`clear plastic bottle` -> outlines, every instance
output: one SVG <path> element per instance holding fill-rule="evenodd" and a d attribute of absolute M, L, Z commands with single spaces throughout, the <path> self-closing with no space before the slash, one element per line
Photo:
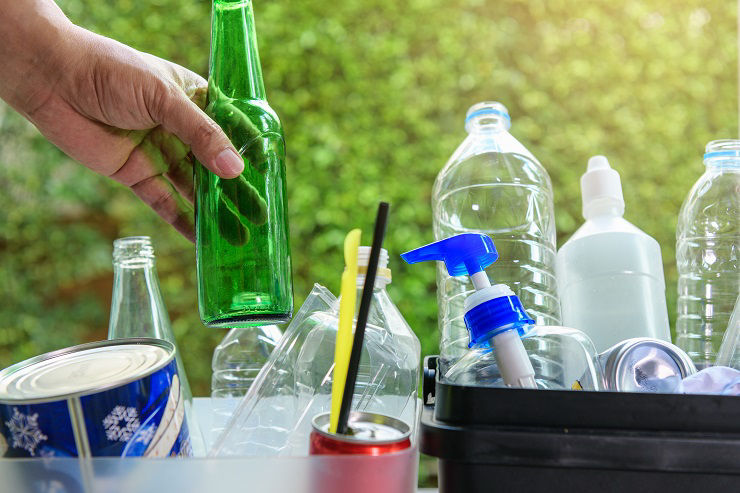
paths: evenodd
<path fill-rule="evenodd" d="M 584 223 L 557 252 L 556 269 L 564 325 L 581 330 L 589 336 L 598 351 L 602 352 L 623 340 L 640 337 L 654 338 L 670 342 L 670 329 L 665 294 L 665 284 L 660 246 L 657 241 L 623 218 L 625 207 L 619 173 L 611 168 L 605 156 L 594 156 L 589 160 L 587 171 L 581 178 Z"/>
<path fill-rule="evenodd" d="M 556 238 L 552 186 L 547 172 L 532 154 L 508 132 L 511 124 L 507 109 L 498 102 L 482 102 L 471 107 L 467 113 L 465 125 L 468 135 L 438 175 L 434 185 L 432 200 L 435 239 L 439 240 L 467 232 L 491 234 L 494 238 L 502 259 L 497 266 L 496 277 L 499 282 L 509 285 L 522 301 L 539 325 L 559 325 L 561 320 L 555 275 Z M 451 277 L 440 263 L 437 274 L 440 339 L 440 373 L 467 351 L 468 333 L 463 319 L 465 298 L 474 291 L 468 277 Z"/>
<path fill-rule="evenodd" d="M 259 372 L 265 364 L 273 350 L 277 346 L 282 335 L 280 328 L 276 324 L 267 326 L 236 328 L 231 329 L 214 351 L 212 361 L 211 400 L 213 412 L 213 418 L 211 430 L 211 437 L 217 436 L 223 429 L 236 408 L 241 398 L 245 395 Z"/>
<path fill-rule="evenodd" d="M 492 286 L 484 269 L 498 260 L 498 254 L 492 240 L 483 234 L 461 234 L 405 253 L 401 256 L 410 263 L 440 259 L 451 276 L 469 275 L 475 291 L 465 299 L 465 321 L 469 334 L 469 351 L 447 370 L 443 378 L 447 382 L 460 385 L 554 389 L 601 390 L 603 381 L 596 350 L 588 337 L 580 331 L 564 327 L 536 326 L 513 291 L 503 283 Z"/>
<path fill-rule="evenodd" d="M 680 210 L 677 228 L 676 258 L 679 275 L 676 332 L 676 345 L 685 350 L 700 370 L 714 364 L 736 300 L 740 291 L 740 140 L 718 140 L 707 143 L 704 156 L 705 172 L 694 185 Z"/>
<path fill-rule="evenodd" d="M 175 345 L 177 349 L 176 359 L 181 387 L 181 394 L 185 400 L 185 409 L 194 455 L 201 456 L 205 454 L 205 447 L 198 421 L 195 417 L 193 410 L 192 395 L 179 348 L 172 330 L 170 320 L 160 290 L 152 242 L 148 236 L 123 237 L 115 240 L 113 252 L 114 280 L 108 335 L 108 339 L 140 337 L 163 339 Z"/>
<path fill-rule="evenodd" d="M 213 456 L 248 455 L 307 455 L 312 419 L 318 414 L 330 411 L 335 342 L 338 327 L 339 301 L 326 288 L 316 285 L 288 327 L 278 346 L 236 410 L 234 416 L 209 453 Z M 387 251 L 382 250 L 366 330 L 352 405 L 352 410 L 380 413 L 402 420 L 414 429 L 417 415 L 417 393 L 420 357 L 420 342 L 387 294 L 386 287 L 391 280 Z M 357 297 L 361 296 L 370 247 L 360 247 L 358 254 Z"/>

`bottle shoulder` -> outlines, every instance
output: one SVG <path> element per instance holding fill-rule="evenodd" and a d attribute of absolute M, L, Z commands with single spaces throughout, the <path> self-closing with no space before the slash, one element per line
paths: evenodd
<path fill-rule="evenodd" d="M 470 134 L 456 150 L 436 177 L 434 188 L 435 196 L 457 186 L 474 185 L 480 186 L 502 184 L 542 185 L 551 195 L 551 183 L 547 171 L 531 153 L 508 132 L 498 132 L 493 135 Z"/>
<path fill-rule="evenodd" d="M 586 220 L 574 233 L 566 242 L 567 243 L 596 235 L 610 234 L 615 233 L 627 236 L 631 235 L 651 238 L 649 235 L 627 220 L 620 216 L 604 216 Z"/>
<path fill-rule="evenodd" d="M 736 171 L 708 169 L 693 186 L 680 208 L 677 229 L 677 239 L 723 236 L 740 236 L 740 172 Z"/>
<path fill-rule="evenodd" d="M 265 99 L 237 99 L 229 98 L 216 91 L 216 97 L 211 97 L 206 108 L 206 113 L 210 116 L 223 128 L 229 129 L 254 130 L 260 133 L 272 133 L 283 134 L 282 124 L 277 114 Z"/>

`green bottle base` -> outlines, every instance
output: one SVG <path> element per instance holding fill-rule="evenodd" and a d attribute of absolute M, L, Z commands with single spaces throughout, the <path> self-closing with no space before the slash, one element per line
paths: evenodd
<path fill-rule="evenodd" d="M 268 314 L 254 314 L 221 318 L 204 321 L 206 326 L 216 328 L 237 328 L 259 326 L 278 324 L 283 324 L 289 322 L 293 316 L 291 311 L 286 313 Z"/>

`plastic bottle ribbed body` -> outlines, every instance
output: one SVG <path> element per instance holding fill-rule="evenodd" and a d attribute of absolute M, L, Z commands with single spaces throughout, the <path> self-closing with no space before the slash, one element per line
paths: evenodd
<path fill-rule="evenodd" d="M 681 208 L 677 228 L 676 258 L 679 275 L 676 332 L 676 344 L 687 352 L 699 369 L 713 365 L 740 289 L 740 153 L 740 140 L 722 140 L 710 142 L 707 146 L 704 161 L 707 169 L 693 187 Z"/>
<path fill-rule="evenodd" d="M 279 327 L 275 325 L 268 326 L 236 328 L 230 330 L 214 351 L 212 362 L 211 400 L 212 408 L 214 413 L 211 433 L 211 437 L 215 437 L 225 426 L 240 400 L 245 395 L 281 338 L 282 333 Z"/>
<path fill-rule="evenodd" d="M 509 117 L 505 107 L 498 103 L 480 103 L 470 108 L 466 120 L 468 135 L 436 178 L 432 199 L 435 239 L 440 240 L 455 235 L 468 232 L 488 234 L 493 238 L 500 256 L 495 266 L 486 270 L 491 281 L 509 285 L 538 325 L 560 325 L 560 309 L 554 272 L 556 250 L 553 196 L 550 179 L 546 171 L 533 155 L 509 133 Z M 464 321 L 464 299 L 475 291 L 468 277 L 450 277 L 441 263 L 437 273 L 440 339 L 440 361 L 442 373 L 467 351 L 468 335 Z"/>

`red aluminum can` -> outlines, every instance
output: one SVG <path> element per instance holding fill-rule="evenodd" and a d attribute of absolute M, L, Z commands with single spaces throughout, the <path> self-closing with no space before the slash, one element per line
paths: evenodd
<path fill-rule="evenodd" d="M 330 414 L 326 413 L 315 416 L 312 422 L 309 451 L 311 455 L 367 455 L 376 456 L 399 451 L 411 448 L 410 433 L 410 427 L 400 420 L 380 414 L 354 411 L 350 413 L 348 421 L 349 434 L 344 435 L 328 433 Z"/>

